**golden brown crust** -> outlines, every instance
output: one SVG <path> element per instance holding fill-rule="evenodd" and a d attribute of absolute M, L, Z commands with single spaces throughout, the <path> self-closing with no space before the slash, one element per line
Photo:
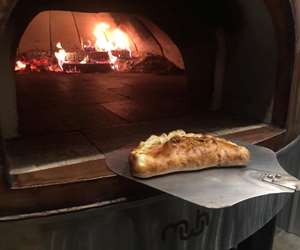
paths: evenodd
<path fill-rule="evenodd" d="M 182 130 L 177 130 L 169 133 L 158 136 L 153 135 L 144 142 L 142 142 L 130 153 L 129 160 L 132 174 L 137 177 L 144 178 L 180 171 L 189 171 L 209 168 L 212 167 L 239 166 L 246 165 L 250 158 L 250 152 L 245 148 L 227 140 L 210 135 L 197 134 L 191 133 L 186 133 Z"/>

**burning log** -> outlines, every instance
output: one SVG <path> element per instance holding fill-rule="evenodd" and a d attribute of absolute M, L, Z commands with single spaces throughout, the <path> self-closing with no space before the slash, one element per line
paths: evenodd
<path fill-rule="evenodd" d="M 113 50 L 112 53 L 113 56 L 119 58 L 117 59 L 127 60 L 131 59 L 131 55 L 129 50 L 123 49 L 121 50 Z"/>
<path fill-rule="evenodd" d="M 102 52 L 96 51 L 92 52 L 87 53 L 88 59 L 89 57 L 89 62 L 94 63 L 109 63 L 110 61 L 109 53 L 105 51 L 100 51 Z"/>
<path fill-rule="evenodd" d="M 83 60 L 84 56 L 84 54 L 83 53 L 75 52 L 66 52 L 65 57 L 65 61 L 68 62 L 77 62 Z"/>
<path fill-rule="evenodd" d="M 104 72 L 102 73 L 108 72 L 112 70 L 110 64 L 108 63 L 70 63 L 67 63 L 63 64 L 63 71 L 67 73 L 89 73 Z"/>

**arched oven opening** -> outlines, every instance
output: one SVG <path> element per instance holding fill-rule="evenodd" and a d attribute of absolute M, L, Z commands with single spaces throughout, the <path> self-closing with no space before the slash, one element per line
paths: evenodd
<path fill-rule="evenodd" d="M 33 4 L 32 10 L 23 14 L 22 9 L 30 3 L 21 0 L 16 6 L 8 22 L 10 68 L 13 72 L 16 91 L 17 119 L 10 118 L 17 124 L 17 138 L 6 140 L 6 152 L 9 165 L 10 184 L 14 188 L 20 188 L 111 177 L 112 173 L 106 169 L 104 153 L 136 143 L 152 134 L 156 134 L 176 129 L 199 132 L 215 132 L 221 135 L 248 131 L 251 138 L 253 129 L 259 131 L 254 136 L 258 142 L 267 136 L 280 135 L 282 131 L 282 120 L 276 124 L 272 123 L 274 111 L 274 95 L 276 91 L 278 62 L 279 56 L 276 31 L 273 26 L 272 19 L 265 4 L 258 0 L 248 3 L 236 1 L 225 1 L 218 5 L 206 3 L 201 9 L 182 6 L 170 13 L 167 3 L 158 3 L 154 8 L 150 3 L 136 4 L 110 2 L 100 5 L 94 0 L 88 5 L 78 0 L 71 5 L 66 1 L 44 1 L 41 5 Z M 78 170 L 70 172 L 70 166 Z"/>

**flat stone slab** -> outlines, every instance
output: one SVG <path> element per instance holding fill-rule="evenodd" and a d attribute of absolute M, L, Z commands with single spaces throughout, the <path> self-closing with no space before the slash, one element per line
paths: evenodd
<path fill-rule="evenodd" d="M 6 145 L 6 154 L 9 165 L 9 174 L 14 175 L 21 174 L 43 170 L 81 163 L 83 162 L 104 159 L 104 155 L 98 151 L 96 147 L 91 144 L 86 137 L 76 132 L 69 133 L 61 133 L 52 135 L 40 136 L 31 136 L 8 141 Z"/>

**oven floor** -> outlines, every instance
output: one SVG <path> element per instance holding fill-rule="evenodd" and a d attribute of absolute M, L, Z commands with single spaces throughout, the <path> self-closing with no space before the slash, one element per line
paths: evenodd
<path fill-rule="evenodd" d="M 18 106 L 20 129 L 22 135 L 42 134 L 54 132 L 61 132 L 73 130 L 100 130 L 104 127 L 108 127 L 132 124 L 146 121 L 150 121 L 187 115 L 190 111 L 187 96 L 186 82 L 184 76 L 163 76 L 148 74 L 109 73 L 79 74 L 38 73 L 29 73 L 25 74 L 20 74 L 16 76 Z"/>
<path fill-rule="evenodd" d="M 68 74 L 52 73 L 24 73 L 16 75 L 16 83 L 18 106 L 20 135 L 24 137 L 40 135 L 46 135 L 77 131 L 86 136 L 103 151 L 109 150 L 124 143 L 134 142 L 153 133 L 158 133 L 180 128 L 187 129 L 197 129 L 210 131 L 235 126 L 241 126 L 254 124 L 248 121 L 241 121 L 231 116 L 226 116 L 215 113 L 196 114 L 189 101 L 186 79 L 184 75 L 165 75 L 121 73 Z"/>

